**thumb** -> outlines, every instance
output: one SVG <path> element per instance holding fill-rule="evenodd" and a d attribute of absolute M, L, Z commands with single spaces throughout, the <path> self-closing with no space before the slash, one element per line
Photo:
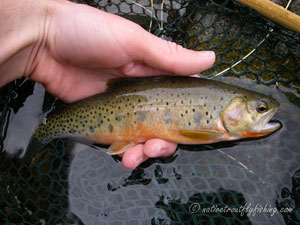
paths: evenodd
<path fill-rule="evenodd" d="M 138 60 L 142 60 L 147 65 L 157 69 L 163 71 L 173 74 L 184 75 L 188 75 L 197 73 L 207 69 L 212 66 L 215 61 L 215 53 L 212 51 L 195 51 L 184 48 L 176 43 L 164 40 L 153 35 L 145 31 L 143 38 L 139 38 L 137 43 L 139 51 Z"/>

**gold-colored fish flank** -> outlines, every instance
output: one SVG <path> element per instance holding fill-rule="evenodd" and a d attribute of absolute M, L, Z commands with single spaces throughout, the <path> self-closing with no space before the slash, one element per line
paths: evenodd
<path fill-rule="evenodd" d="M 204 79 L 178 76 L 179 77 L 155 77 L 122 79 L 111 82 L 106 92 L 71 104 L 61 110 L 53 112 L 48 116 L 45 123 L 39 125 L 31 141 L 31 146 L 44 145 L 54 138 L 62 138 L 69 137 L 83 139 L 103 144 L 111 144 L 108 154 L 118 154 L 124 152 L 127 148 L 152 138 L 159 138 L 178 143 L 193 144 L 211 143 L 242 138 L 263 136 L 271 133 L 280 127 L 279 123 L 273 123 L 269 122 L 279 106 L 278 102 L 271 97 L 258 93 L 216 81 Z"/>

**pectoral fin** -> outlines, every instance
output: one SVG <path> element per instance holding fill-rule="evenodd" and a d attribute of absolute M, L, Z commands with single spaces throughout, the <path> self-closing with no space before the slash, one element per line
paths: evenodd
<path fill-rule="evenodd" d="M 107 152 L 107 154 L 111 155 L 115 155 L 123 153 L 129 148 L 133 147 L 136 144 L 132 142 L 117 142 L 112 144 L 111 144 Z"/>
<path fill-rule="evenodd" d="M 188 130 L 179 130 L 179 133 L 184 136 L 192 139 L 201 141 L 202 139 L 203 141 L 214 140 L 219 139 L 222 135 L 223 134 L 211 131 L 206 131 Z"/>

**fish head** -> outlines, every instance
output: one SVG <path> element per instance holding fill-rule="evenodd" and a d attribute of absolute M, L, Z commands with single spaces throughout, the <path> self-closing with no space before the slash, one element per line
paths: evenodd
<path fill-rule="evenodd" d="M 278 122 L 270 122 L 271 119 L 276 112 L 279 106 L 279 104 L 276 100 L 271 97 L 263 95 L 259 95 L 253 96 L 234 97 L 222 113 L 222 118 L 223 124 L 226 129 L 229 133 L 231 138 L 234 139 L 254 137 L 259 137 L 267 135 L 275 131 L 281 127 L 281 124 Z"/>

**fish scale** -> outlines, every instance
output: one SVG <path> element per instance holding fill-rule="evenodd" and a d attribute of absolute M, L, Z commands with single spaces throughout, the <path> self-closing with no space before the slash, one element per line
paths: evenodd
<path fill-rule="evenodd" d="M 103 144 L 111 144 L 108 154 L 118 154 L 137 144 L 152 138 L 159 138 L 174 142 L 188 144 L 199 144 L 244 138 L 242 132 L 238 132 L 232 126 L 243 123 L 247 124 L 261 116 L 257 111 L 249 115 L 246 113 L 253 102 L 263 101 L 268 107 L 267 113 L 269 114 L 278 108 L 279 104 L 271 97 L 216 81 L 189 77 L 149 77 L 145 78 L 130 78 L 110 81 L 106 92 L 68 105 L 62 109 L 54 111 L 48 115 L 46 122 L 38 126 L 32 138 L 28 148 L 47 145 L 53 138 L 75 138 Z M 262 137 L 262 132 L 258 130 L 253 132 L 249 126 L 244 133 Z"/>

